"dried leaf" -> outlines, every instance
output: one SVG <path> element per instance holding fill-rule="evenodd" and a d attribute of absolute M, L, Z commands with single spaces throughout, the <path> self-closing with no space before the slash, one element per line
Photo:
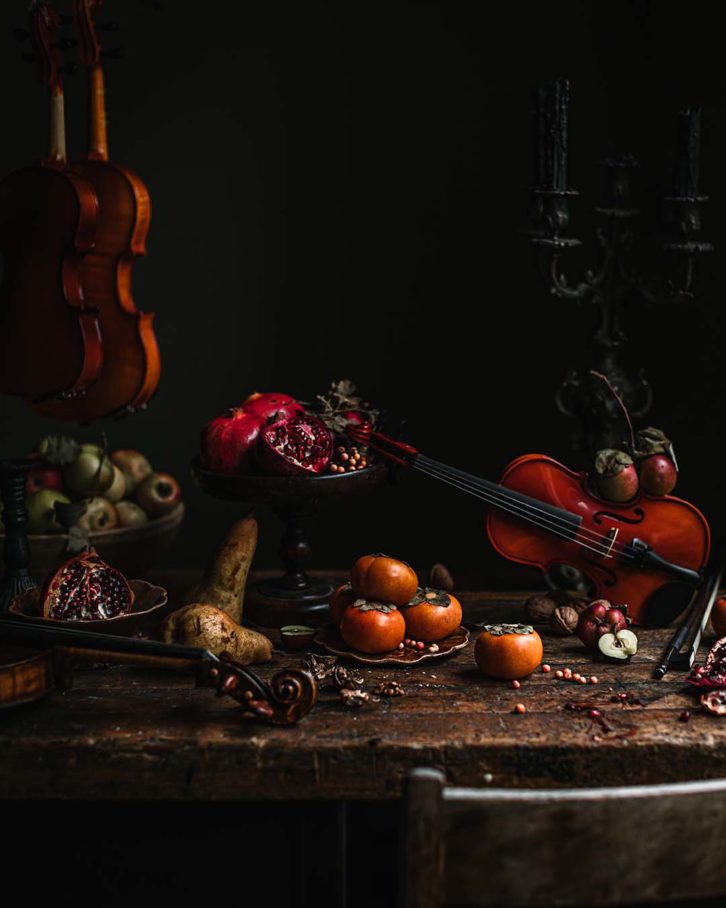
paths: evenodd
<path fill-rule="evenodd" d="M 489 633 L 493 636 L 502 636 L 510 634 L 520 634 L 524 635 L 534 633 L 532 625 L 518 624 L 504 624 L 484 625 L 482 630 Z"/>

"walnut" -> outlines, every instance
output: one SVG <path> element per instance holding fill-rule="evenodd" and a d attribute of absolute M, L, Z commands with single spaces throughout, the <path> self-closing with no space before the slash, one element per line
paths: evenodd
<path fill-rule="evenodd" d="M 372 701 L 370 694 L 360 689 L 342 688 L 340 691 L 340 697 L 345 706 L 351 708 L 360 708 L 367 702 Z"/>
<path fill-rule="evenodd" d="M 374 690 L 374 693 L 381 696 L 391 697 L 402 696 L 405 694 L 405 690 L 397 680 L 385 680 L 378 685 Z"/>
<path fill-rule="evenodd" d="M 356 674 L 353 669 L 349 669 L 341 665 L 335 665 L 331 671 L 330 678 L 332 685 L 340 690 L 344 688 L 362 688 L 365 682 L 362 676 Z"/>
<path fill-rule="evenodd" d="M 590 605 L 590 601 L 581 591 L 567 590 L 555 590 L 550 595 L 555 601 L 556 605 L 567 605 L 576 609 L 578 614 L 586 609 Z"/>
<path fill-rule="evenodd" d="M 552 596 L 545 594 L 535 594 L 525 601 L 525 610 L 530 620 L 535 623 L 544 623 L 548 621 L 559 604 Z"/>
<path fill-rule="evenodd" d="M 570 605 L 561 605 L 556 608 L 552 614 L 550 620 L 550 628 L 557 634 L 563 636 L 573 635 L 579 623 L 579 611 Z"/>
<path fill-rule="evenodd" d="M 429 574 L 428 586 L 433 589 L 437 589 L 452 592 L 454 589 L 454 582 L 450 572 L 444 564 L 436 563 L 431 568 Z"/>

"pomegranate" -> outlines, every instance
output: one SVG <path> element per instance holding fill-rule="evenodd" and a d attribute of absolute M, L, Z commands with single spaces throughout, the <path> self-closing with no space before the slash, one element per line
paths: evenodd
<path fill-rule="evenodd" d="M 63 482 L 61 470 L 55 466 L 46 465 L 31 468 L 26 481 L 26 495 L 30 495 L 35 492 L 47 489 L 54 490 L 59 492 L 63 492 Z"/>
<path fill-rule="evenodd" d="M 580 615 L 576 633 L 585 646 L 594 651 L 598 651 L 599 638 L 606 634 L 615 634 L 619 631 L 627 628 L 628 622 L 625 612 L 625 607 L 619 608 L 613 607 L 609 601 L 602 599 L 593 601 Z"/>
<path fill-rule="evenodd" d="M 636 496 L 639 486 L 638 474 L 632 458 L 625 452 L 614 449 L 605 449 L 598 452 L 595 462 L 595 469 L 597 485 L 600 495 L 610 501 L 620 503 L 629 501 Z"/>
<path fill-rule="evenodd" d="M 136 498 L 138 503 L 150 517 L 158 517 L 169 513 L 175 509 L 181 500 L 181 491 L 178 483 L 174 477 L 166 473 L 153 473 L 136 489 Z"/>
<path fill-rule="evenodd" d="M 664 453 L 651 455 L 640 461 L 639 466 L 640 486 L 646 493 L 655 496 L 661 496 L 670 494 L 676 486 L 677 480 L 677 469 L 675 463 Z"/>
<path fill-rule="evenodd" d="M 247 413 L 260 419 L 264 422 L 274 422 L 299 415 L 304 412 L 303 406 L 291 396 L 286 394 L 270 392 L 255 392 L 246 398 L 242 405 L 242 409 Z"/>
<path fill-rule="evenodd" d="M 86 502 L 85 510 L 76 523 L 79 528 L 92 532 L 96 532 L 113 529 L 118 525 L 118 515 L 114 503 L 102 497 L 93 497 Z"/>
<path fill-rule="evenodd" d="M 325 471 L 331 459 L 333 451 L 333 435 L 318 418 L 306 415 L 278 421 L 264 427 L 260 433 L 257 445 L 257 456 L 260 467 L 264 472 L 273 475 L 309 474 L 316 475 Z"/>
<path fill-rule="evenodd" d="M 703 666 L 694 665 L 691 673 L 687 680 L 695 686 L 712 689 L 719 688 L 726 688 L 726 636 L 716 641 L 709 652 Z"/>
<path fill-rule="evenodd" d="M 124 575 L 118 570 L 109 566 L 91 549 L 67 561 L 59 567 L 46 583 L 42 593 L 43 611 L 44 617 L 65 620 L 82 620 L 107 619 L 128 613 L 132 608 L 134 595 Z"/>
<path fill-rule="evenodd" d="M 126 481 L 126 494 L 130 494 L 141 482 L 153 472 L 152 466 L 146 457 L 138 451 L 131 449 L 121 449 L 111 453 L 110 458 L 114 465 L 120 469 Z"/>
<path fill-rule="evenodd" d="M 202 431 L 201 446 L 203 463 L 214 472 L 229 475 L 246 472 L 253 462 L 254 447 L 263 424 L 263 420 L 259 416 L 246 412 L 242 409 L 231 409 L 229 413 L 211 420 Z"/>
<path fill-rule="evenodd" d="M 116 506 L 116 510 L 118 518 L 118 525 L 123 528 L 136 527 L 148 523 L 149 518 L 145 511 L 137 504 L 131 501 L 121 501 Z"/>

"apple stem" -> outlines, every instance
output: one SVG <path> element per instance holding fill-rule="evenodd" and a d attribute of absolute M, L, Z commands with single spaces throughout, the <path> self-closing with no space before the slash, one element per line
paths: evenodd
<path fill-rule="evenodd" d="M 604 382 L 612 395 L 620 407 L 624 415 L 630 435 L 631 454 L 635 456 L 636 445 L 635 444 L 635 435 L 631 419 L 628 410 L 621 397 L 616 390 L 607 376 L 595 370 L 591 370 L 590 374 Z"/>

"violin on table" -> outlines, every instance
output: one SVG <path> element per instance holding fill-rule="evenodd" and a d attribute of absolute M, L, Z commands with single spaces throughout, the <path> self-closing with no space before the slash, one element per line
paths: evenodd
<path fill-rule="evenodd" d="M 84 284 L 83 261 L 96 242 L 98 203 L 95 191 L 82 175 L 67 170 L 66 155 L 64 96 L 58 56 L 52 40 L 60 19 L 48 3 L 35 3 L 30 11 L 30 29 L 38 70 L 50 93 L 50 152 L 35 165 L 16 171 L 0 182 L 0 253 L 3 265 L 0 289 L 0 391 L 36 401 L 48 401 L 48 413 L 55 416 L 54 406 L 85 392 L 98 377 L 104 360 L 98 311 L 88 300 Z"/>
<path fill-rule="evenodd" d="M 85 422 L 108 416 L 122 415 L 145 407 L 157 389 L 161 368 L 160 355 L 153 327 L 154 314 L 141 312 L 134 303 L 131 287 L 131 274 L 135 259 L 146 254 L 146 242 L 151 216 L 151 202 L 147 188 L 137 175 L 109 158 L 104 75 L 101 50 L 92 15 L 102 0 L 74 0 L 74 11 L 81 61 L 88 71 L 89 101 L 89 134 L 87 155 L 71 164 L 71 172 L 90 184 L 99 200 L 95 244 L 83 258 L 81 269 L 85 298 L 97 310 L 104 351 L 103 367 L 93 383 L 82 396 L 61 403 L 53 402 L 37 408 L 48 415 Z"/>
<path fill-rule="evenodd" d="M 543 454 L 527 454 L 515 460 L 505 470 L 498 484 L 428 458 L 410 445 L 375 431 L 366 424 L 349 429 L 348 433 L 355 443 L 368 446 L 394 463 L 420 472 L 489 505 L 486 521 L 487 536 L 494 547 L 505 558 L 550 573 L 556 566 L 567 565 L 574 567 L 588 580 L 593 596 L 628 605 L 628 615 L 637 623 L 655 626 L 667 625 L 686 608 L 700 582 L 710 551 L 710 530 L 706 519 L 694 505 L 673 496 L 654 497 L 641 493 L 629 503 L 618 504 L 601 499 L 591 490 L 585 474 L 575 472 Z"/>
<path fill-rule="evenodd" d="M 70 689 L 74 664 L 123 664 L 152 669 L 169 669 L 192 674 L 197 686 L 215 689 L 218 696 L 230 696 L 242 707 L 246 716 L 272 725 L 291 725 L 303 718 L 315 705 L 318 693 L 316 680 L 306 669 L 280 669 L 267 683 L 251 670 L 201 648 L 64 628 L 0 617 L 0 709 L 36 701 L 57 690 Z"/>

